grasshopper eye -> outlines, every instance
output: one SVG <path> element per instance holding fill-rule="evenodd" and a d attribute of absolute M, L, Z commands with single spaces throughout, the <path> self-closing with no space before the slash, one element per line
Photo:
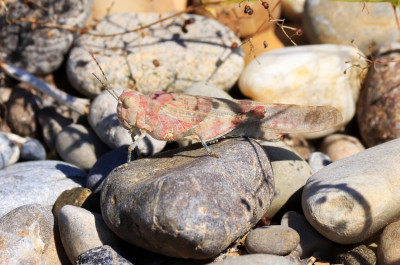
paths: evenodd
<path fill-rule="evenodd" d="M 134 106 L 135 102 L 134 98 L 130 96 L 128 96 L 123 99 L 123 104 L 124 108 L 130 108 Z"/>

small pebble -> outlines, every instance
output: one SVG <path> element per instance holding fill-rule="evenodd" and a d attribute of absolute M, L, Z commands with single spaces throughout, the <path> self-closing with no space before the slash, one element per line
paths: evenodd
<path fill-rule="evenodd" d="M 378 255 L 379 264 L 384 265 L 396 265 L 399 263 L 400 259 L 400 221 L 396 221 L 386 226 L 381 235 L 379 240 L 377 253 Z"/>
<path fill-rule="evenodd" d="M 332 162 L 331 158 L 327 155 L 321 152 L 315 152 L 311 153 L 308 159 L 308 162 L 313 172 L 316 172 L 328 165 L 332 163 Z"/>
<path fill-rule="evenodd" d="M 319 149 L 323 153 L 330 157 L 332 161 L 336 161 L 343 158 L 350 156 L 359 152 L 363 151 L 365 148 L 357 138 L 349 135 L 339 134 L 334 134 L 328 136 L 324 138 Z"/>
<path fill-rule="evenodd" d="M 341 253 L 336 254 L 335 258 L 335 262 L 339 264 L 348 265 L 375 265 L 377 261 L 375 253 L 371 249 L 364 245 L 360 245 L 356 246 L 344 247 L 342 251 L 340 251 Z"/>
<path fill-rule="evenodd" d="M 265 254 L 249 254 L 251 255 L 246 255 L 235 257 L 230 257 L 220 262 L 215 263 L 211 263 L 208 265 L 243 265 L 245 264 L 258 265 L 305 265 L 300 260 L 294 257 L 284 257 L 275 255 Z"/>
<path fill-rule="evenodd" d="M 104 245 L 99 247 L 88 250 L 85 252 L 79 255 L 76 264 L 79 265 L 135 265 L 125 259 L 121 256 L 113 249 L 109 246 L 108 245 Z"/>
<path fill-rule="evenodd" d="M 245 243 L 246 250 L 250 253 L 260 253 L 276 255 L 283 256 L 288 254 L 294 250 L 300 241 L 300 236 L 296 231 L 291 228 L 277 225 L 273 225 L 271 226 L 266 226 L 257 228 L 253 230 L 248 234 L 246 238 Z"/>
<path fill-rule="evenodd" d="M 29 139 L 24 143 L 22 144 L 21 149 L 21 159 L 29 161 L 36 160 L 45 160 L 46 158 L 46 151 L 43 145 L 38 140 L 34 139 Z"/>
<path fill-rule="evenodd" d="M 20 156 L 20 150 L 16 144 L 8 138 L 6 133 L 0 132 L 0 169 L 2 169 L 17 162 Z"/>

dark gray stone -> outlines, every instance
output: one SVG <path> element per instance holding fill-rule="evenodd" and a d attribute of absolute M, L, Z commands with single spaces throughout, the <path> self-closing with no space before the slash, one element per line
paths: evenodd
<path fill-rule="evenodd" d="M 38 140 L 34 139 L 29 139 L 24 143 L 22 144 L 21 149 L 21 153 L 20 155 L 21 159 L 26 160 L 45 160 L 46 158 L 46 151 L 43 145 Z"/>
<path fill-rule="evenodd" d="M 209 156 L 205 150 L 197 145 L 162 153 L 149 158 L 137 160 L 111 173 L 104 183 L 101 199 L 101 205 L 104 221 L 118 236 L 135 245 L 163 255 L 186 258 L 204 259 L 216 256 L 231 244 L 234 240 L 243 235 L 259 221 L 270 205 L 274 192 L 274 185 L 271 165 L 261 146 L 254 141 L 242 138 L 225 140 L 210 146 L 211 150 L 219 155 L 219 158 Z"/>
<path fill-rule="evenodd" d="M 266 226 L 257 228 L 251 231 L 246 238 L 245 243 L 246 250 L 250 253 L 261 253 L 284 256 L 288 254 L 294 250 L 300 241 L 300 237 L 298 233 L 293 229 L 287 227 L 276 225 Z"/>
<path fill-rule="evenodd" d="M 74 39 L 74 33 L 64 29 L 52 27 L 44 27 L 39 25 L 21 21 L 21 17 L 28 19 L 32 19 L 39 22 L 49 23 L 72 27 L 83 27 L 90 13 L 93 0 L 64 0 L 60 1 L 44 0 L 35 0 L 34 2 L 14 1 L 8 1 L 7 7 L 9 12 L 0 17 L 0 42 L 1 52 L 5 54 L 5 60 L 31 73 L 41 75 L 50 73 L 59 67 L 64 59 L 63 55 L 67 53 Z M 13 24 L 8 22 L 13 20 Z"/>
<path fill-rule="evenodd" d="M 113 249 L 109 246 L 105 245 L 103 246 L 91 249 L 79 255 L 78 259 L 76 263 L 78 265 L 132 265 L 132 263 L 128 261 L 121 256 Z"/>

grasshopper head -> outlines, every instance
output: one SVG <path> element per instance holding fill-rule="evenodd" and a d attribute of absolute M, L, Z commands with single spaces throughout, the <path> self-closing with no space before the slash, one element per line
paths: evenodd
<path fill-rule="evenodd" d="M 118 119 L 124 128 L 125 128 L 129 130 L 136 129 L 137 113 L 138 113 L 140 98 L 141 95 L 138 92 L 131 90 L 128 89 L 123 91 L 118 100 L 118 104 L 117 109 Z"/>

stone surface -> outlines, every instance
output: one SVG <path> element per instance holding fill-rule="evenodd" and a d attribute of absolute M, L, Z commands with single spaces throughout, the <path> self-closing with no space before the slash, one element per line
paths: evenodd
<path fill-rule="evenodd" d="M 399 31 L 396 24 L 393 8 L 390 3 L 377 3 L 349 2 L 322 0 L 306 0 L 304 8 L 303 17 L 304 29 L 311 43 L 329 43 L 351 45 L 353 40 L 357 47 L 364 53 L 370 55 L 369 47 L 377 48 L 384 43 L 397 40 L 399 36 Z"/>
<path fill-rule="evenodd" d="M 329 105 L 335 107 L 342 113 L 343 121 L 335 127 L 321 132 L 307 133 L 302 134 L 309 138 L 321 137 L 336 131 L 352 119 L 355 113 L 355 104 L 358 98 L 362 80 L 365 73 L 356 67 L 348 68 L 352 64 L 366 65 L 365 61 L 360 57 L 357 50 L 350 46 L 340 45 L 327 45 L 311 45 L 292 47 L 287 47 L 263 53 L 257 56 L 257 60 L 254 60 L 248 64 L 242 73 L 239 82 L 239 87 L 243 94 L 257 101 L 272 103 L 307 105 Z M 346 74 L 343 72 L 347 69 Z"/>
<path fill-rule="evenodd" d="M 78 207 L 82 207 L 88 198 L 92 193 L 90 189 L 85 188 L 81 187 L 77 187 L 70 190 L 66 190 L 60 194 L 60 195 L 55 202 L 53 208 L 53 214 L 55 218 L 55 219 L 58 223 L 58 216 L 61 209 L 63 207 L 66 205 L 70 205 Z"/>
<path fill-rule="evenodd" d="M 50 206 L 45 207 L 38 204 L 29 204 L 17 208 L 0 218 L 0 250 L 1 264 L 53 264 L 55 265 L 62 264 L 58 256 L 53 232 L 54 220 Z"/>
<path fill-rule="evenodd" d="M 87 188 L 92 189 L 93 193 L 97 193 L 101 191 L 103 184 L 105 179 L 112 170 L 121 165 L 127 162 L 128 147 L 123 147 L 118 149 L 113 150 L 100 157 L 90 170 L 88 174 L 86 185 Z"/>
<path fill-rule="evenodd" d="M 219 159 L 211 156 L 199 144 L 162 153 L 149 158 L 137 160 L 111 173 L 104 183 L 101 199 L 101 205 L 103 217 L 108 226 L 121 238 L 142 248 L 168 256 L 199 259 L 204 259 L 214 257 L 224 250 L 236 239 L 244 234 L 259 221 L 268 208 L 273 196 L 273 179 L 271 166 L 265 152 L 256 142 L 242 138 L 225 140 L 210 146 L 211 150 L 219 155 Z"/>
<path fill-rule="evenodd" d="M 283 16 L 291 20 L 292 21 L 301 21 L 304 9 L 304 6 L 305 0 L 294 0 L 296 1 L 288 0 L 283 0 L 282 3 L 282 10 Z"/>
<path fill-rule="evenodd" d="M 335 262 L 339 264 L 348 265 L 375 265 L 377 261 L 376 256 L 373 250 L 364 245 L 357 245 L 359 246 L 344 247 L 340 254 L 339 252 L 335 257 Z"/>
<path fill-rule="evenodd" d="M 327 155 L 321 152 L 315 152 L 311 153 L 308 159 L 309 164 L 313 172 L 316 172 L 323 168 L 332 163 L 332 162 L 331 158 Z"/>
<path fill-rule="evenodd" d="M 230 99 L 234 99 L 225 91 L 220 89 L 214 85 L 209 84 L 205 82 L 196 82 L 191 85 L 185 89 L 184 94 L 198 95 L 201 96 L 212 97 Z"/>
<path fill-rule="evenodd" d="M 277 225 L 268 226 L 260 227 L 250 231 L 246 238 L 245 243 L 246 250 L 250 253 L 262 253 L 283 256 L 288 254 L 294 250 L 300 241 L 300 237 L 298 233 L 290 227 L 286 227 Z"/>
<path fill-rule="evenodd" d="M 7 1 L 7 7 L 9 12 L 0 17 L 0 45 L 2 48 L 1 52 L 5 54 L 5 60 L 33 74 L 43 75 L 52 72 L 60 66 L 63 60 L 63 55 L 67 53 L 74 39 L 74 33 L 67 30 L 55 27 L 46 27 L 28 22 L 30 20 L 47 23 L 79 28 L 84 26 L 90 12 L 93 0 L 82 0 L 84 1 L 72 0 L 53 1 L 47 0 L 35 0 L 35 3 L 26 4 L 19 1 Z M 21 17 L 26 18 L 26 22 L 21 21 Z M 8 22 L 13 20 L 13 24 Z"/>
<path fill-rule="evenodd" d="M 71 262 L 74 265 L 79 255 L 89 250 L 106 244 L 111 246 L 114 248 L 118 248 L 122 243 L 119 238 L 110 231 L 104 222 L 100 214 L 94 213 L 78 207 L 70 205 L 65 205 L 60 211 L 58 217 L 60 236 L 65 250 Z"/>
<path fill-rule="evenodd" d="M 0 173 L 0 217 L 13 209 L 26 204 L 31 204 L 35 203 L 45 205 L 53 205 L 57 198 L 63 191 L 74 187 L 78 187 L 83 185 L 85 181 L 86 173 L 75 166 L 61 161 L 54 161 L 49 160 L 45 161 L 35 161 L 18 163 L 1 170 Z"/>
<path fill-rule="evenodd" d="M 293 257 L 284 257 L 275 255 L 263 254 L 251 254 L 249 255 L 245 255 L 236 257 L 228 258 L 226 260 L 219 262 L 215 263 L 211 263 L 208 265 L 241 265 L 245 264 L 258 265 L 302 265 L 303 263 L 299 260 Z"/>
<path fill-rule="evenodd" d="M 381 235 L 379 240 L 377 252 L 379 264 L 384 265 L 395 265 L 399 264 L 400 258 L 400 251 L 399 253 L 400 245 L 400 221 L 396 221 L 386 226 Z"/>
<path fill-rule="evenodd" d="M 46 151 L 43 145 L 36 139 L 29 139 L 24 143 L 22 144 L 21 149 L 21 159 L 30 161 L 33 160 L 45 160 L 46 158 Z"/>
<path fill-rule="evenodd" d="M 319 150 L 324 153 L 331 158 L 332 161 L 336 161 L 340 159 L 344 158 L 365 150 L 365 148 L 359 140 L 355 137 L 349 135 L 339 134 L 333 134 L 325 137 L 320 146 Z"/>
<path fill-rule="evenodd" d="M 0 133 L 0 169 L 15 163 L 16 162 L 17 162 L 20 156 L 20 150 L 16 144 L 8 138 L 8 137 L 5 133 L 1 132 Z"/>
<path fill-rule="evenodd" d="M 276 142 L 260 141 L 261 144 L 269 157 L 274 174 L 275 186 L 275 194 L 271 205 L 267 211 L 267 216 L 272 217 L 285 205 L 291 205 L 291 208 L 301 208 L 301 191 L 307 180 L 311 176 L 312 171 L 308 164 L 295 152 L 283 142 Z"/>
<path fill-rule="evenodd" d="M 357 115 L 360 133 L 364 141 L 367 146 L 372 146 L 400 137 L 400 88 L 397 86 L 400 81 L 400 64 L 393 62 L 389 63 L 376 64 L 370 70 L 359 100 L 357 106 Z M 400 49 L 400 43 L 391 43 L 380 48 L 378 54 L 378 60 L 383 62 L 392 60 L 396 61 L 400 60 L 400 55 L 397 50 Z"/>
<path fill-rule="evenodd" d="M 283 215 L 281 221 L 281 225 L 289 227 L 295 230 L 300 236 L 300 241 L 299 246 L 297 250 L 303 260 L 312 256 L 316 257 L 320 259 L 329 260 L 332 255 L 332 250 L 335 245 L 335 243 L 327 239 L 317 232 L 308 222 L 304 216 L 298 213 L 293 211 L 289 211 Z"/>
<path fill-rule="evenodd" d="M 335 162 L 320 170 L 309 178 L 303 190 L 302 200 L 303 210 L 307 219 L 316 230 L 329 239 L 338 243 L 347 244 L 362 242 L 375 234 L 389 223 L 395 221 L 400 214 L 400 197 L 396 195 L 400 190 L 399 166 L 400 138 L 374 147 Z"/>
<path fill-rule="evenodd" d="M 92 101 L 89 117 L 88 116 L 89 123 L 101 140 L 111 148 L 114 149 L 124 146 L 129 146 L 133 141 L 129 131 L 122 127 L 122 126 L 118 120 L 117 115 L 117 100 L 110 95 L 106 90 L 98 96 Z M 167 142 L 157 140 L 148 135 L 138 143 L 138 148 L 143 155 L 151 155 L 160 152 L 165 146 Z M 118 95 L 123 91 L 121 90 L 115 90 Z"/>
<path fill-rule="evenodd" d="M 133 264 L 122 257 L 109 246 L 106 245 L 95 248 L 91 249 L 79 255 L 76 264 L 79 265 L 131 265 Z"/>
<path fill-rule="evenodd" d="M 96 56 L 113 88 L 136 88 L 145 94 L 158 90 L 181 92 L 194 82 L 206 81 L 228 91 L 233 86 L 242 70 L 244 61 L 241 48 L 231 49 L 232 42 L 240 43 L 240 41 L 230 29 L 214 20 L 202 16 L 185 14 L 140 31 L 139 38 L 137 31 L 112 37 L 102 37 L 90 35 L 83 35 L 72 50 L 68 61 L 67 72 L 71 82 L 77 90 L 90 97 L 97 95 L 101 92 L 101 87 L 91 73 L 102 76 L 98 67 L 87 50 L 87 45 Z M 111 15 L 99 22 L 91 33 L 106 34 L 120 33 L 160 20 L 159 14 L 153 13 L 121 13 Z M 183 22 L 191 18 L 194 22 L 186 27 L 187 33 L 184 33 Z M 155 66 L 154 60 L 158 61 L 159 65 Z"/>
<path fill-rule="evenodd" d="M 75 165 L 85 170 L 90 169 L 96 162 L 98 158 L 110 150 L 97 136 L 93 130 L 89 127 L 79 124 L 71 124 L 63 129 L 58 135 L 56 141 L 56 148 L 58 153 L 62 158 L 65 161 Z"/>

